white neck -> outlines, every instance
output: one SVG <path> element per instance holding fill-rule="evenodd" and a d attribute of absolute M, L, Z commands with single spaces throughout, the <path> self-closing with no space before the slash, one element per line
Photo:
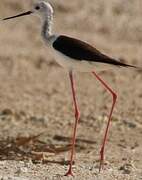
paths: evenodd
<path fill-rule="evenodd" d="M 48 38 L 49 40 L 52 34 L 52 30 L 53 16 L 51 15 L 47 15 L 43 20 L 42 32 L 41 33 L 44 39 L 48 40 Z"/>

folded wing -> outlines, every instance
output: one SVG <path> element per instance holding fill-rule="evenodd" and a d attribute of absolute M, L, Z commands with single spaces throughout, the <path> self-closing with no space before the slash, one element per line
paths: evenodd
<path fill-rule="evenodd" d="M 71 58 L 75 59 L 79 61 L 84 60 L 92 62 L 105 63 L 113 65 L 116 65 L 126 67 L 135 67 L 130 65 L 129 65 L 116 60 L 107 56 L 103 54 L 95 48 L 87 43 L 77 39 L 62 35 L 61 34 L 53 43 L 53 48 L 60 52 L 61 53 Z"/>

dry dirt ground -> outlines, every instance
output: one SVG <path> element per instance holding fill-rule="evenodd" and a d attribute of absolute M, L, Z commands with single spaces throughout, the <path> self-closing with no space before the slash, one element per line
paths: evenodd
<path fill-rule="evenodd" d="M 98 174 L 99 156 L 99 151 L 107 121 L 107 116 L 111 103 L 111 97 L 102 87 L 91 74 L 83 73 L 75 73 L 76 78 L 78 99 L 81 112 L 81 118 L 78 130 L 76 149 L 76 160 L 74 166 L 74 171 L 75 177 L 65 177 L 63 176 L 67 169 L 70 145 L 70 139 L 72 132 L 72 128 L 74 121 L 70 85 L 67 72 L 57 65 L 49 51 L 44 45 L 40 36 L 40 20 L 33 16 L 6 22 L 0 22 L 0 178 L 14 180 L 58 180 L 62 179 L 89 180 L 138 180 L 142 179 L 142 86 L 142 72 L 133 70 L 120 69 L 109 70 L 105 72 L 98 72 L 100 76 L 106 80 L 118 94 L 118 101 L 113 115 L 110 133 L 106 149 L 106 161 L 104 171 Z M 54 29 L 58 33 L 67 34 L 85 40 L 104 52 L 116 58 L 120 58 L 125 62 L 142 67 L 142 1 L 138 0 L 71 0 L 51 0 L 55 10 Z M 0 16 L 1 18 L 16 14 L 30 9 L 33 1 L 17 0 L 0 0 Z"/>

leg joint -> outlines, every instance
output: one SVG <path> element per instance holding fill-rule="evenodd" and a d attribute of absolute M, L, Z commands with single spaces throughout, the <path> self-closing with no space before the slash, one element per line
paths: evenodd
<path fill-rule="evenodd" d="M 114 91 L 112 94 L 114 100 L 116 101 L 117 97 L 117 95 Z"/>
<path fill-rule="evenodd" d="M 77 110 L 75 112 L 75 117 L 78 121 L 80 118 L 80 112 L 81 111 Z"/>

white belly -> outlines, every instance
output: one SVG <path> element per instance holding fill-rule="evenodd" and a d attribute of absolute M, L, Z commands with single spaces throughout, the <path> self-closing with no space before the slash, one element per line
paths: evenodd
<path fill-rule="evenodd" d="M 77 60 L 70 58 L 69 57 L 64 55 L 61 53 L 53 49 L 52 50 L 54 57 L 58 64 L 65 68 L 65 69 L 78 71 L 83 72 L 90 72 L 97 69 L 98 70 L 102 71 L 105 70 L 110 69 L 115 67 L 112 65 L 106 64 L 104 63 L 94 62 L 82 60 L 81 62 L 81 60 Z"/>

